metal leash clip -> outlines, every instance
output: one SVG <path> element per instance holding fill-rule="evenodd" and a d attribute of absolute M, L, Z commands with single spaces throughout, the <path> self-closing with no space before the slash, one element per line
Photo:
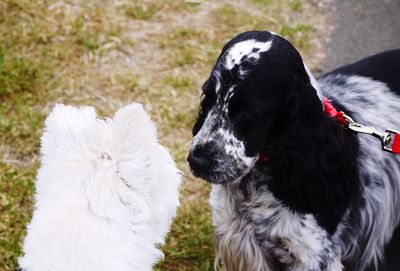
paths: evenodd
<path fill-rule="evenodd" d="M 385 136 L 382 140 L 381 138 L 382 146 L 383 150 L 393 153 L 398 153 L 393 150 L 393 144 L 395 137 L 396 134 L 400 134 L 400 132 L 391 129 L 387 129 L 385 133 Z"/>
<path fill-rule="evenodd" d="M 399 134 L 400 134 L 399 132 L 391 129 L 387 129 L 385 132 L 381 132 L 372 127 L 366 126 L 355 121 L 350 117 L 346 115 L 343 112 L 343 116 L 346 120 L 347 124 L 347 128 L 356 133 L 369 134 L 377 138 L 381 141 L 382 147 L 383 150 L 394 153 L 393 152 L 392 145 L 393 143 L 394 135 Z"/>

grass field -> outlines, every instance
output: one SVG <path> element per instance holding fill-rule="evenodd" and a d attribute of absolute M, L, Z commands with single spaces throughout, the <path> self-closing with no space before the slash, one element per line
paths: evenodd
<path fill-rule="evenodd" d="M 157 270 L 212 270 L 213 255 L 212 228 L 208 203 L 209 186 L 204 182 L 192 178 L 185 162 L 191 134 L 191 129 L 200 97 L 200 87 L 210 71 L 224 43 L 241 31 L 256 29 L 266 29 L 281 33 L 296 45 L 306 57 L 313 58 L 310 65 L 314 69 L 323 57 L 322 47 L 315 37 L 324 36 L 324 18 L 311 1 L 287 0 L 190 1 L 174 0 L 151 1 L 105 0 L 1 0 L 0 5 L 0 271 L 16 270 L 16 261 L 21 252 L 21 242 L 25 233 L 24 227 L 30 219 L 34 189 L 34 180 L 38 163 L 39 139 L 44 118 L 54 103 L 87 104 L 95 106 L 102 115 L 112 115 L 117 108 L 132 101 L 142 102 L 158 125 L 160 142 L 167 146 L 185 175 L 182 193 L 182 203 L 164 249 L 165 261 L 158 266 Z"/>

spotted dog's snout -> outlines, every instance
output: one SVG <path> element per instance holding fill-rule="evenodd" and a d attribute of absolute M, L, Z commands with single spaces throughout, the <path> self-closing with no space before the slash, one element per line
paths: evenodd
<path fill-rule="evenodd" d="M 207 169 L 210 165 L 210 161 L 207 157 L 205 152 L 204 149 L 196 148 L 196 149 L 190 152 L 188 157 L 187 160 L 188 161 L 190 166 L 193 170 L 194 171 L 203 170 Z"/>
<path fill-rule="evenodd" d="M 189 163 L 190 167 L 195 175 L 199 175 L 200 172 L 205 172 L 209 171 L 212 167 L 215 159 L 216 151 L 215 147 L 214 147 L 210 144 L 206 144 L 199 146 L 195 146 L 189 153 L 187 160 Z"/>

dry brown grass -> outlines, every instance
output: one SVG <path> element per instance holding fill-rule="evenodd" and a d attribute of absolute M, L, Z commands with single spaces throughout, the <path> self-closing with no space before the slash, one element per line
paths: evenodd
<path fill-rule="evenodd" d="M 316 35 L 321 41 L 324 34 L 325 19 L 310 2 L 294 0 L 183 1 L 165 0 L 161 1 L 95 0 L 84 1 L 80 0 L 2 0 L 0 4 L 0 117 L 0 256 L 0 270 L 15 270 L 25 225 L 30 218 L 35 171 L 38 165 L 38 153 L 40 130 L 44 118 L 54 103 L 87 104 L 95 106 L 101 114 L 110 115 L 119 107 L 133 101 L 141 102 L 158 125 L 160 141 L 168 147 L 185 174 L 181 208 L 165 247 L 166 260 L 158 266 L 158 270 L 211 270 L 213 261 L 212 228 L 208 203 L 209 186 L 201 181 L 191 178 L 185 160 L 191 135 L 191 128 L 198 106 L 201 84 L 206 78 L 223 44 L 239 32 L 254 29 L 267 29 L 282 33 L 299 47 L 306 59 L 312 57 L 311 67 L 315 68 L 324 56 L 321 42 L 310 37 Z"/>

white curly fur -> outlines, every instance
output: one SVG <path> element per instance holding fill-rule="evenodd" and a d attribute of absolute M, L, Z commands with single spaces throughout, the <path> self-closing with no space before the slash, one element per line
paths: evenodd
<path fill-rule="evenodd" d="M 164 256 L 157 246 L 163 243 L 179 204 L 179 188 L 181 180 L 179 172 L 169 154 L 157 141 L 155 126 L 140 104 L 131 104 L 119 110 L 112 119 L 99 120 L 93 107 L 78 107 L 56 105 L 46 120 L 44 133 L 41 139 L 41 163 L 36 182 L 36 200 L 32 220 L 28 227 L 28 232 L 24 242 L 24 255 L 19 260 L 20 267 L 26 271 L 69 271 L 152 270 L 153 265 Z"/>

